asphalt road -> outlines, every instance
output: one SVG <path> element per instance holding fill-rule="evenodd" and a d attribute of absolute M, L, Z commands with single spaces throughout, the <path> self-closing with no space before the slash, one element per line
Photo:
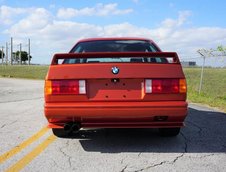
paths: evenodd
<path fill-rule="evenodd" d="M 53 135 L 51 130 L 46 128 L 47 123 L 43 115 L 43 81 L 39 81 L 16 79 L 6 79 L 0 78 L 0 171 L 50 171 L 99 171 L 115 172 L 132 171 L 196 171 L 212 171 L 226 171 L 226 114 L 205 107 L 189 104 L 189 114 L 185 121 L 186 125 L 178 136 L 173 138 L 168 138 L 160 137 L 155 129 L 110 129 L 82 130 L 79 137 L 72 136 L 69 138 L 57 138 Z"/>

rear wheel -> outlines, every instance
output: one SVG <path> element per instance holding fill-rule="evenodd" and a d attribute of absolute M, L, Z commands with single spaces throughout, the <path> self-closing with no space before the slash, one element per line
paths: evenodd
<path fill-rule="evenodd" d="M 176 136 L 180 133 L 180 128 L 159 128 L 159 132 L 161 136 L 167 137 L 171 137 Z"/>

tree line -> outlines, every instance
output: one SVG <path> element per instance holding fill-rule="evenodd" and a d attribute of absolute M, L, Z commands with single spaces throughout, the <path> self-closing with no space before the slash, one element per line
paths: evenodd
<path fill-rule="evenodd" d="M 19 51 L 15 51 L 17 52 L 13 52 L 13 61 L 19 63 L 20 61 L 20 52 L 21 54 L 21 62 L 25 62 L 29 60 L 28 57 L 28 53 L 25 51 L 20 51 L 22 52 Z M 4 58 L 5 57 L 5 53 L 0 50 L 0 59 Z M 30 60 L 32 58 L 31 54 L 30 56 Z"/>

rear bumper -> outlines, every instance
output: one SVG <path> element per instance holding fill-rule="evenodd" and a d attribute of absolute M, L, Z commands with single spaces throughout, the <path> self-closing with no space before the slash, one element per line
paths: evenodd
<path fill-rule="evenodd" d="M 183 122 L 187 114 L 187 102 L 183 101 L 167 101 L 162 102 L 96 102 L 62 103 L 45 103 L 45 115 L 49 123 L 49 128 L 62 128 L 65 123 L 70 121 L 79 122 L 83 128 L 149 128 L 172 127 L 179 127 L 183 126 Z M 163 121 L 156 121 L 156 116 L 167 116 L 167 119 Z"/>

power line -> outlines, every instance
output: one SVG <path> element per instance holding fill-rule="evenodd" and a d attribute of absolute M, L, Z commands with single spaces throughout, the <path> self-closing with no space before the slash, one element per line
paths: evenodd
<path fill-rule="evenodd" d="M 14 44 L 14 40 L 12 36 L 10 39 L 10 43 L 8 42 L 5 43 L 5 46 L 0 46 L 0 49 L 2 49 L 4 54 L 4 48 L 5 50 L 5 57 L 6 58 L 2 58 L 2 64 L 4 63 L 4 59 L 5 59 L 5 64 L 8 64 L 13 65 L 15 61 L 16 62 L 20 64 L 22 64 L 22 47 L 27 47 L 28 51 L 27 49 L 27 57 L 28 65 L 30 65 L 31 57 L 30 59 L 31 50 L 30 46 L 31 46 L 30 42 L 30 38 L 28 39 L 28 43 L 26 44 L 18 43 L 20 44 Z M 15 49 L 18 53 L 19 51 L 19 60 L 18 57 L 16 57 L 16 53 L 14 51 Z M 10 53 L 10 57 L 9 55 Z M 10 60 L 10 63 L 9 62 Z"/>

